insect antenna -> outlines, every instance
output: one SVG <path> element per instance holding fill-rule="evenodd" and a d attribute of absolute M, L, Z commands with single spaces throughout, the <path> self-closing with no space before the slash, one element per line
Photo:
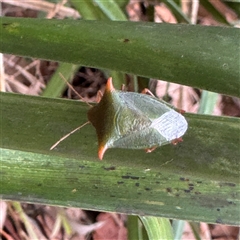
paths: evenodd
<path fill-rule="evenodd" d="M 70 132 L 64 136 L 58 141 L 53 145 L 52 146 L 50 149 L 51 151 L 53 149 L 61 142 L 72 134 L 80 129 L 91 122 L 88 121 L 86 122 L 80 126 Z"/>
<path fill-rule="evenodd" d="M 57 145 L 68 137 L 72 134 L 74 133 L 86 125 L 90 123 L 88 120 L 87 122 L 86 122 L 80 126 L 76 128 L 64 136 L 59 140 L 51 146 L 50 150 L 54 149 Z M 87 102 L 72 86 L 64 77 L 61 72 L 60 74 L 59 72 L 59 75 L 61 78 L 68 86 L 78 97 L 90 107 L 92 107 L 92 105 Z"/>
<path fill-rule="evenodd" d="M 62 74 L 63 73 L 59 73 L 59 75 L 62 79 L 74 93 L 84 102 L 90 107 L 92 107 L 92 105 L 87 102 L 73 87 L 64 77 Z"/>

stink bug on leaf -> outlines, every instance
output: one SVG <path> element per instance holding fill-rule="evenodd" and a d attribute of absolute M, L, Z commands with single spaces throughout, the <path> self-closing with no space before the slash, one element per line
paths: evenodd
<path fill-rule="evenodd" d="M 88 113 L 88 118 L 89 122 L 85 123 L 84 125 L 90 122 L 96 129 L 98 140 L 98 157 L 102 161 L 105 151 L 109 148 L 145 149 L 146 152 L 150 152 L 159 146 L 160 146 L 170 143 L 176 144 L 182 141 L 182 137 L 187 130 L 188 124 L 182 114 L 178 112 L 171 106 L 153 96 L 150 91 L 146 89 L 144 93 L 149 93 L 152 95 L 121 91 L 115 89 L 112 83 L 112 78 L 109 78 L 107 82 L 105 91 L 99 103 L 95 106 L 91 107 Z M 58 143 L 74 132 L 82 127 L 82 125 L 56 143 L 51 149 L 55 147 Z"/>

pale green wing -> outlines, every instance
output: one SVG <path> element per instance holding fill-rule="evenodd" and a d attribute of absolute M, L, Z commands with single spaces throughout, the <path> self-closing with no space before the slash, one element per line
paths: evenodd
<path fill-rule="evenodd" d="M 165 113 L 171 110 L 170 105 L 156 98 L 146 94 L 142 94 L 131 92 L 122 92 L 118 91 L 119 95 L 119 98 L 123 101 L 124 101 L 127 106 L 133 108 L 131 109 L 136 109 L 136 111 L 141 111 L 144 115 L 150 119 L 154 119 L 158 118 Z"/>

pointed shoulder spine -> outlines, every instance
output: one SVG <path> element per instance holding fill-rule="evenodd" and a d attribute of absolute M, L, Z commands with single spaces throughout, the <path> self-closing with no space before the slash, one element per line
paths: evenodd
<path fill-rule="evenodd" d="M 110 92 L 115 91 L 115 89 L 112 83 L 112 77 L 108 78 L 105 91 Z"/>

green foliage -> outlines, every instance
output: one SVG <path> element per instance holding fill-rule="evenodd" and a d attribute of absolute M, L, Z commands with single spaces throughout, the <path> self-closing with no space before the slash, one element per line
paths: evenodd
<path fill-rule="evenodd" d="M 3 199 L 10 199 L 54 205 L 70 206 L 131 214 L 140 214 L 199 221 L 238 224 L 239 198 L 239 140 L 240 120 L 236 118 L 216 117 L 203 115 L 185 114 L 190 127 L 184 137 L 184 142 L 176 146 L 168 145 L 162 147 L 148 155 L 142 150 L 111 149 L 106 152 L 103 162 L 97 159 L 97 140 L 94 128 L 90 125 L 83 128 L 60 144 L 55 150 L 49 151 L 50 146 L 61 137 L 86 121 L 86 112 L 88 108 L 85 103 L 75 101 L 1 93 L 0 98 L 1 116 L 0 120 L 1 152 L 1 185 L 0 194 Z"/>
<path fill-rule="evenodd" d="M 169 219 L 153 217 L 144 216 L 140 218 L 145 227 L 148 234 L 148 236 L 150 240 L 159 239 L 173 239 L 173 235 L 171 225 Z"/>
<path fill-rule="evenodd" d="M 0 51 L 4 53 L 11 53 L 38 58 L 42 58 L 100 68 L 104 68 L 133 74 L 141 76 L 156 78 L 200 88 L 215 92 L 236 96 L 240 97 L 239 86 L 240 82 L 239 73 L 239 42 L 240 30 L 226 27 L 207 27 L 187 25 L 177 25 L 136 22 L 93 21 L 53 20 L 38 19 L 8 18 L 3 17 L 1 20 L 0 30 L 2 34 L 0 41 Z"/>
<path fill-rule="evenodd" d="M 53 151 L 49 151 L 50 146 L 62 136 L 86 121 L 87 106 L 78 102 L 0 93 L 0 116 L 1 184 L 0 195 L 5 199 L 44 203 L 53 205 L 70 206 L 131 214 L 140 214 L 200 221 L 223 223 L 237 225 L 239 224 L 239 157 L 239 137 L 240 123 L 239 119 L 233 118 L 186 114 L 190 129 L 184 137 L 184 142 L 176 146 L 165 146 L 150 154 L 146 154 L 142 151 L 112 149 L 106 152 L 106 158 L 103 162 L 97 161 L 97 141 L 94 129 L 89 125 L 62 143 Z M 225 27 L 210 27 L 148 23 L 93 21 L 51 20 L 7 18 L 3 17 L 0 23 L 0 52 L 47 59 L 124 72 L 146 77 L 153 77 L 230 95 L 239 96 L 239 30 Z M 104 18 L 103 11 L 98 9 L 99 18 Z"/>

